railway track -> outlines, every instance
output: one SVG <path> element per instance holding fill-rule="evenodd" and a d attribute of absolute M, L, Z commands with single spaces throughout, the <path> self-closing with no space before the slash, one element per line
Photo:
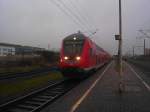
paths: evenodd
<path fill-rule="evenodd" d="M 6 80 L 18 78 L 28 77 L 37 76 L 39 74 L 43 73 L 47 73 L 54 70 L 57 70 L 57 68 L 42 68 L 44 69 L 40 69 L 28 72 L 16 73 L 10 73 L 4 74 L 0 74 L 0 80 Z"/>
<path fill-rule="evenodd" d="M 0 112 L 35 112 L 40 110 L 46 106 L 48 104 L 52 102 L 59 97 L 77 85 L 77 82 L 72 83 L 74 82 L 67 80 L 62 80 L 62 81 L 52 84 L 46 87 L 31 93 L 25 96 L 23 96 L 14 100 L 1 105 L 0 106 Z"/>

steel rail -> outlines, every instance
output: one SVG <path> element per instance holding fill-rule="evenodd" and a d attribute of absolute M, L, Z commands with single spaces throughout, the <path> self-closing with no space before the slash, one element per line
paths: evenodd
<path fill-rule="evenodd" d="M 34 112 L 41 109 L 47 105 L 45 104 L 47 104 L 53 101 L 57 98 L 65 93 L 75 86 L 75 84 L 71 86 L 66 87 L 68 88 L 60 87 L 64 84 L 69 80 L 65 79 L 63 80 L 62 80 L 56 83 L 50 84 L 50 85 L 46 87 L 30 93 L 26 95 L 13 100 L 1 105 L 0 106 L 0 111 L 11 112 Z"/>

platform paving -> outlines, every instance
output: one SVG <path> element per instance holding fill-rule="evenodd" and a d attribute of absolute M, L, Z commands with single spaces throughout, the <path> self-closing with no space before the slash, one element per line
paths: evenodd
<path fill-rule="evenodd" d="M 69 93 L 58 100 L 53 104 L 47 107 L 42 111 L 47 112 L 150 112 L 150 94 L 149 85 L 144 85 L 144 80 L 138 79 L 140 78 L 136 76 L 139 74 L 135 72 L 131 66 L 124 62 L 123 64 L 124 68 L 123 73 L 123 78 L 125 85 L 125 90 L 121 95 L 118 91 L 119 76 L 117 72 L 116 72 L 114 68 L 115 68 L 114 62 L 113 62 L 107 67 L 106 67 L 104 72 L 99 75 L 97 74 L 91 81 L 87 80 L 88 81 L 80 86 L 82 87 L 73 88 L 75 89 L 69 92 Z M 84 85 L 87 83 L 87 86 Z"/>

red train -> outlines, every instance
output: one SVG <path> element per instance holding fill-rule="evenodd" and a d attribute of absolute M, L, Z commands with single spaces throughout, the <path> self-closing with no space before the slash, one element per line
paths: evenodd
<path fill-rule="evenodd" d="M 60 53 L 60 67 L 63 74 L 66 77 L 72 78 L 77 77 L 84 77 L 89 71 L 93 71 L 97 69 L 109 61 L 111 57 L 109 54 L 100 47 L 93 42 L 92 40 L 81 33 L 78 33 L 70 35 L 62 40 L 62 45 Z"/>

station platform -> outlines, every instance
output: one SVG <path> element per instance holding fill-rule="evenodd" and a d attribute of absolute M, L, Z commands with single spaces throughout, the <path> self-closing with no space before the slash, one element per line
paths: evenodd
<path fill-rule="evenodd" d="M 42 112 L 150 112 L 150 87 L 136 72 L 128 63 L 124 62 L 123 63 L 123 74 L 122 74 L 125 87 L 124 92 L 120 93 L 118 88 L 119 80 L 119 76 L 115 69 L 115 65 L 114 62 L 112 62 L 95 75 L 86 80 L 75 88 L 63 96 L 55 102 L 44 109 Z"/>

